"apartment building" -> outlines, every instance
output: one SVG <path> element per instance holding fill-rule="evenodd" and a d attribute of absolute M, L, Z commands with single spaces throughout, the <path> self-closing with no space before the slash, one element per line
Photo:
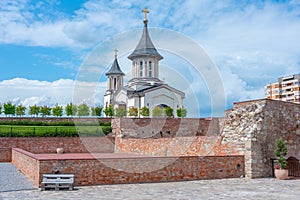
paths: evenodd
<path fill-rule="evenodd" d="M 266 98 L 271 99 L 284 101 L 296 103 L 300 103 L 300 74 L 294 74 L 296 75 L 287 76 L 278 78 L 278 82 L 272 83 L 265 85 L 265 94 Z"/>

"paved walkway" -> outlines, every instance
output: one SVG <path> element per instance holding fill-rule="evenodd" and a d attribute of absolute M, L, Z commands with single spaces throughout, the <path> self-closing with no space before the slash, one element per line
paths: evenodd
<path fill-rule="evenodd" d="M 46 199 L 65 200 L 69 199 L 75 200 L 90 199 L 88 200 L 109 199 L 161 199 L 159 200 L 168 199 L 226 199 L 233 200 L 237 199 L 258 200 L 271 200 L 280 199 L 299 200 L 300 194 L 300 180 L 289 180 L 281 181 L 274 179 L 218 179 L 216 180 L 206 180 L 182 182 L 156 183 L 146 184 L 107 185 L 88 187 L 81 187 L 73 191 L 41 191 L 38 189 L 18 191 L 9 191 L 0 193 L 0 199 L 7 200 L 16 200 L 14 199 L 31 200 Z"/>
<path fill-rule="evenodd" d="M 33 183 L 23 174 L 12 164 L 10 163 L 1 163 L 0 161 L 0 192 L 9 191 L 28 190 L 34 189 L 37 187 L 34 187 Z M 0 195 L 1 197 L 1 192 Z"/>

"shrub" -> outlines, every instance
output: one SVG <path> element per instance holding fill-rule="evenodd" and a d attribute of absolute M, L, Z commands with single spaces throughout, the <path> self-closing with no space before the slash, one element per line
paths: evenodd
<path fill-rule="evenodd" d="M 187 110 L 184 108 L 179 108 L 175 111 L 177 112 L 177 117 L 181 117 L 182 118 L 186 117 L 187 113 Z"/>
<path fill-rule="evenodd" d="M 144 106 L 144 108 L 143 106 L 140 110 L 140 114 L 145 117 L 151 116 L 150 115 L 150 109 L 149 108 Z"/>
<path fill-rule="evenodd" d="M 115 116 L 118 117 L 125 117 L 127 114 L 126 108 L 120 107 L 119 107 L 115 109 Z"/>
<path fill-rule="evenodd" d="M 166 107 L 164 111 L 166 116 L 171 117 L 175 116 L 173 114 L 173 109 L 172 108 L 168 106 L 169 107 Z"/>
<path fill-rule="evenodd" d="M 287 150 L 286 145 L 282 138 L 280 136 L 279 141 L 278 139 L 276 143 L 275 156 L 278 157 L 278 161 L 281 169 L 286 169 L 287 167 L 287 159 L 286 161 L 285 157 L 287 154 Z"/>
<path fill-rule="evenodd" d="M 129 110 L 129 116 L 134 116 L 134 117 L 138 116 L 138 108 L 134 107 L 130 107 Z"/>
<path fill-rule="evenodd" d="M 155 107 L 152 111 L 152 116 L 154 117 L 158 117 L 162 116 L 163 112 L 163 110 L 159 107 Z"/>
<path fill-rule="evenodd" d="M 114 116 L 114 109 L 112 105 L 108 105 L 110 106 L 105 107 L 104 111 L 103 109 L 104 114 L 108 117 L 109 116 L 110 117 Z"/>

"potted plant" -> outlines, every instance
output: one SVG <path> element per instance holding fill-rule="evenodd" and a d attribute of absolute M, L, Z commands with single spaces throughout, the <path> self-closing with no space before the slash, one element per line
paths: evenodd
<path fill-rule="evenodd" d="M 275 177 L 278 179 L 282 180 L 287 179 L 288 176 L 287 161 L 285 158 L 285 157 L 287 154 L 287 150 L 286 145 L 283 139 L 280 137 L 277 141 L 276 143 L 275 156 L 278 157 L 278 161 L 279 165 L 277 166 L 275 166 Z"/>

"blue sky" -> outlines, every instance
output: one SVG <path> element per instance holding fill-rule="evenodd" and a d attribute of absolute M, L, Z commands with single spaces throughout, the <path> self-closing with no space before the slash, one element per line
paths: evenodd
<path fill-rule="evenodd" d="M 0 5 L 0 99 L 0 103 L 10 100 L 17 104 L 21 103 L 25 105 L 42 104 L 52 105 L 57 102 L 64 105 L 72 100 L 72 91 L 81 65 L 89 54 L 98 46 L 118 34 L 142 28 L 143 15 L 140 11 L 146 6 L 150 11 L 149 18 L 149 27 L 169 29 L 184 35 L 203 47 L 214 63 L 219 71 L 226 97 L 226 108 L 230 108 L 233 102 L 255 99 L 264 98 L 264 90 L 263 86 L 267 83 L 276 81 L 278 77 L 293 74 L 300 73 L 300 1 L 296 0 L 284 1 L 246 1 L 230 0 L 226 1 L 208 0 L 160 0 L 156 1 L 88 0 L 31 0 L 1 0 Z M 199 102 L 206 102 L 207 91 L 200 82 L 189 83 L 203 89 L 195 92 Z M 106 84 L 104 78 L 100 79 L 99 101 L 101 105 L 102 94 L 105 90 Z M 119 58 L 122 69 L 130 70 L 130 62 L 126 61 L 126 54 L 123 59 Z M 164 73 L 162 75 L 170 85 L 176 88 L 176 80 Z M 174 65 L 168 55 L 161 65 L 169 66 Z M 209 107 L 202 107 L 203 116 L 209 116 Z M 191 104 L 190 100 L 186 98 L 186 104 Z M 152 38 L 154 45 L 156 38 Z"/>

